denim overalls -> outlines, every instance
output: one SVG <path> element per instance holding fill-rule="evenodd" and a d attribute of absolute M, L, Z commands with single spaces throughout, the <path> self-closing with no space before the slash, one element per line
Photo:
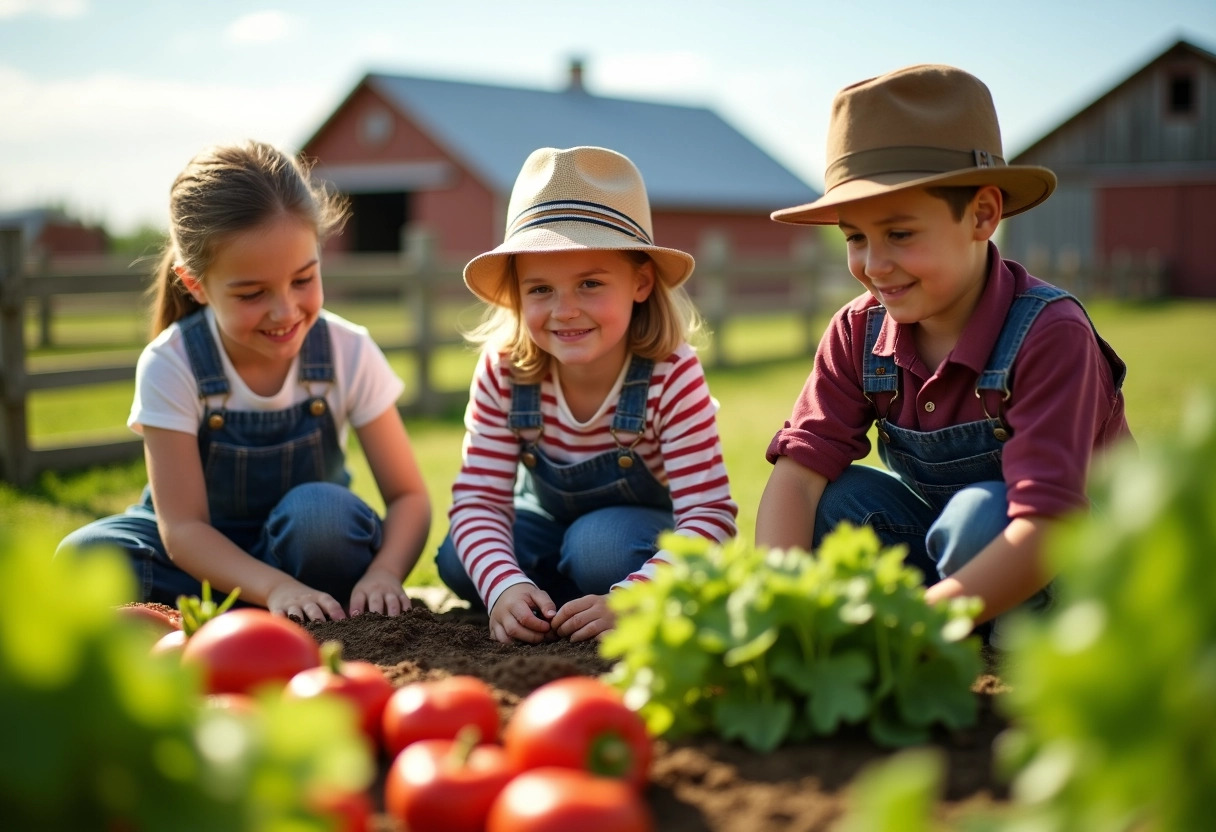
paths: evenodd
<path fill-rule="evenodd" d="M 381 542 L 381 520 L 370 507 L 350 491 L 344 456 L 324 392 L 335 378 L 327 322 L 319 318 L 307 334 L 300 351 L 298 381 L 311 392 L 308 399 L 281 411 L 235 411 L 224 408 L 230 386 L 203 310 L 178 322 L 200 396 L 207 402 L 197 436 L 212 525 L 249 554 L 295 577 L 312 588 L 327 592 L 345 606 L 355 583 L 364 573 Z M 198 595 L 202 585 L 170 560 L 158 533 L 150 489 L 145 487 L 142 502 L 119 515 L 99 520 L 69 535 L 59 547 L 85 548 L 103 544 L 116 545 L 127 553 L 135 568 L 142 600 L 174 604 L 179 594 Z"/>
<path fill-rule="evenodd" d="M 674 526 L 670 489 L 658 481 L 633 449 L 645 429 L 645 411 L 654 361 L 633 356 L 626 374 L 611 427 L 618 447 L 577 463 L 560 463 L 550 459 L 538 445 L 543 428 L 539 385 L 514 385 L 507 425 L 519 438 L 521 449 L 515 487 L 514 552 L 522 570 L 559 605 L 587 594 L 606 594 L 611 586 L 642 566 L 656 552 L 659 533 Z M 437 564 L 441 578 L 457 594 L 479 608 L 482 602 L 457 556 L 449 535 L 438 552 Z M 634 434 L 633 442 L 625 444 L 619 434 Z"/>
<path fill-rule="evenodd" d="M 895 476 L 876 468 L 854 464 L 826 488 L 816 518 L 814 547 L 841 520 L 874 527 L 885 545 L 907 544 L 907 562 L 922 570 L 927 585 L 958 570 L 1000 534 L 1009 522 L 1006 490 L 1001 463 L 1002 446 L 1012 433 L 1002 416 L 1010 394 L 1009 379 L 1014 360 L 1030 327 L 1046 304 L 1073 297 L 1058 287 L 1038 285 L 1015 297 L 984 371 L 979 376 L 976 393 L 984 402 L 985 419 L 925 432 L 902 428 L 889 422 L 885 416 L 898 389 L 899 371 L 893 357 L 873 354 L 886 312 L 882 305 L 871 308 L 867 316 L 863 390 L 876 407 L 880 457 Z M 1116 390 L 1122 385 L 1127 367 L 1094 329 L 1096 339 L 1112 369 Z M 1024 606 L 1037 609 L 1050 602 L 1049 587 L 1033 596 Z M 892 394 L 883 407 L 877 396 Z"/>

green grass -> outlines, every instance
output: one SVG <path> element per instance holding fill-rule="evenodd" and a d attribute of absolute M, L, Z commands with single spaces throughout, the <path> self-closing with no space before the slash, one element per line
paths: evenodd
<path fill-rule="evenodd" d="M 1184 334 L 1216 330 L 1216 302 L 1182 301 L 1136 304 L 1102 301 L 1089 305 L 1096 325 L 1130 366 L 1125 389 L 1129 422 L 1141 443 L 1176 431 L 1186 394 L 1193 388 L 1216 389 L 1216 363 L 1206 351 L 1194 349 Z M 810 358 L 785 358 L 758 362 L 745 367 L 709 371 L 710 387 L 720 404 L 719 425 L 733 493 L 740 506 L 739 531 L 747 539 L 754 533 L 755 513 L 770 467 L 762 455 L 771 437 L 787 417 L 809 371 Z M 0 527 L 35 526 L 56 539 L 95 517 L 118 511 L 137 498 L 145 480 L 141 462 L 64 474 L 45 473 L 33 487 L 22 491 L 0 483 Z M 28 410 L 33 436 L 41 443 L 100 433 L 122 435 L 131 397 L 130 383 L 35 393 Z M 430 559 L 446 531 L 451 482 L 457 473 L 463 429 L 458 414 L 444 419 L 407 419 L 407 427 L 433 502 L 434 520 L 425 555 L 409 582 L 422 585 L 435 581 Z M 734 359 L 788 353 L 787 345 L 802 337 L 794 315 L 740 322 L 728 331 L 725 348 Z M 465 390 L 476 357 L 465 349 L 444 350 L 434 373 L 445 389 Z M 382 506 L 357 443 L 352 442 L 350 461 L 355 490 L 377 508 Z M 372 311 L 380 337 L 390 337 L 392 317 L 380 310 Z M 405 356 L 391 356 L 395 368 L 409 384 L 415 368 Z M 43 351 L 33 360 L 42 362 L 59 353 Z M 358 310 L 343 309 L 341 313 L 360 321 Z"/>

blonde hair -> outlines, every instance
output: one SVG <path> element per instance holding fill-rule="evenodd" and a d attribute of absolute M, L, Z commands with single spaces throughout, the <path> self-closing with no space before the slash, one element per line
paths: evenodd
<path fill-rule="evenodd" d="M 493 349 L 504 355 L 516 382 L 526 384 L 539 383 L 549 368 L 552 356 L 537 346 L 528 333 L 521 316 L 521 302 L 514 254 L 508 259 L 496 295 L 508 301 L 503 305 L 489 305 L 480 323 L 463 335 L 469 342 L 479 347 Z M 645 301 L 635 304 L 626 338 L 629 353 L 657 361 L 667 357 L 684 343 L 690 342 L 703 326 L 701 316 L 683 286 L 672 289 L 656 276 L 653 289 Z M 623 249 L 618 251 L 638 269 L 652 260 L 644 251 Z"/>
<path fill-rule="evenodd" d="M 169 237 L 156 268 L 150 292 L 152 299 L 151 333 L 153 337 L 177 321 L 201 307 L 185 289 L 174 269 L 179 265 L 202 280 L 213 261 L 217 251 L 228 237 L 256 228 L 274 217 L 286 214 L 302 220 L 316 231 L 318 243 L 342 229 L 350 213 L 348 200 L 311 181 L 309 166 L 303 160 L 288 155 L 267 143 L 252 141 L 241 144 L 214 146 L 196 155 L 175 179 L 170 190 Z"/>

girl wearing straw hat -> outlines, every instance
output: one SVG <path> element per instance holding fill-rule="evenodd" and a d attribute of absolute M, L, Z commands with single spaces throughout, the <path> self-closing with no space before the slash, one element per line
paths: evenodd
<path fill-rule="evenodd" d="M 984 602 L 983 621 L 1021 605 L 1036 609 L 1049 601 L 1050 569 L 1042 557 L 1042 538 L 1054 519 L 1086 506 L 1086 477 L 1094 455 L 1129 437 L 1121 388 L 1126 366 L 1094 329 L 1079 301 L 1000 256 L 992 240 L 1001 219 L 1029 209 L 1050 196 L 1057 179 L 1048 168 L 1005 164 L 995 109 L 986 85 L 966 72 L 948 66 L 919 64 L 846 87 L 835 97 L 829 129 L 825 196 L 812 203 L 773 212 L 779 222 L 838 226 L 846 238 L 849 271 L 867 291 L 835 314 L 820 344 L 815 364 L 791 416 L 767 449 L 774 467 L 757 512 L 757 542 L 767 545 L 813 547 L 840 521 L 870 525 L 887 545 L 907 545 L 907 559 L 925 574 L 928 601 L 975 595 Z M 892 473 L 857 463 L 870 451 L 869 430 L 876 425 L 880 455 Z"/>
<path fill-rule="evenodd" d="M 695 266 L 690 254 L 654 244 L 648 199 L 640 173 L 627 157 L 602 147 L 538 148 L 525 162 L 511 194 L 504 243 L 468 262 L 463 275 L 470 290 L 488 304 L 487 317 L 468 337 L 484 349 L 471 384 L 461 469 L 453 487 L 450 533 L 437 554 L 438 574 L 460 597 L 489 612 L 491 634 L 499 642 L 590 639 L 613 627 L 613 616 L 604 599 L 612 587 L 649 578 L 666 555 L 655 543 L 663 530 L 720 541 L 735 536 L 737 505 L 732 500 L 715 421 L 716 403 L 710 396 L 701 364 L 686 340 L 698 321 L 682 285 Z"/>

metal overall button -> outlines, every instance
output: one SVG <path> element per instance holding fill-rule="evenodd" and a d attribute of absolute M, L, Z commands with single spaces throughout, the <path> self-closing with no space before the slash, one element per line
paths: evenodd
<path fill-rule="evenodd" d="M 611 427 L 610 432 L 618 447 L 619 454 L 618 459 L 618 466 L 623 469 L 629 469 L 634 465 L 633 452 L 633 448 L 642 440 L 643 431 L 638 431 L 630 444 L 626 445 L 620 440 L 616 427 Z"/>
<path fill-rule="evenodd" d="M 309 411 L 313 416 L 318 417 L 324 414 L 327 409 L 327 404 L 323 398 L 314 398 L 309 404 Z"/>

